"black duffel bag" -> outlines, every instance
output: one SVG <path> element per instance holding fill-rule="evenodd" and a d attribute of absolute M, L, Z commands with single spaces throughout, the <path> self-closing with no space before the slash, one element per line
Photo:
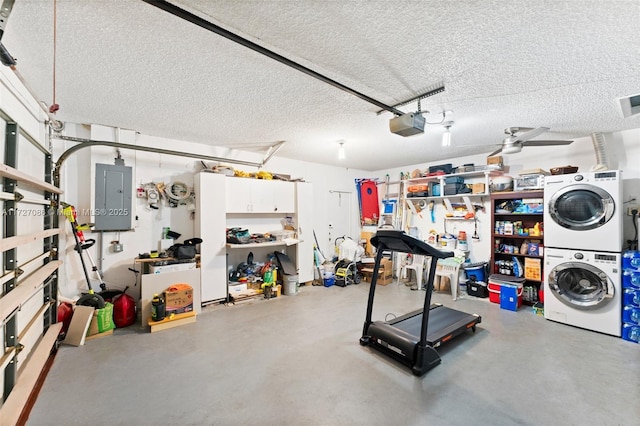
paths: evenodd
<path fill-rule="evenodd" d="M 168 250 L 171 257 L 178 259 L 194 259 L 197 253 L 196 250 L 196 245 L 202 243 L 202 239 L 198 238 L 192 238 L 188 240 L 185 240 L 184 243 L 172 245 Z"/>

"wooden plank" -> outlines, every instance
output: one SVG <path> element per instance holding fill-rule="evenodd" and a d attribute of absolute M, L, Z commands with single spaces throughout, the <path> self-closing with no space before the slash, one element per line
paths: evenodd
<path fill-rule="evenodd" d="M 88 336 L 86 336 L 85 341 L 93 340 L 94 339 L 103 337 L 111 335 L 115 332 L 114 331 L 113 329 L 104 332 Z"/>
<path fill-rule="evenodd" d="M 86 335 L 90 325 L 95 310 L 93 307 L 87 306 L 77 305 L 74 310 L 72 318 L 65 338 L 62 343 L 63 343 L 75 346 L 79 346 L 83 345 L 86 339 Z"/>
<path fill-rule="evenodd" d="M 46 279 L 50 275 L 63 263 L 59 260 L 57 261 L 51 261 L 18 283 L 17 287 L 0 298 L 0 319 L 4 319 L 33 295 L 38 290 L 40 286 Z"/>
<path fill-rule="evenodd" d="M 18 375 L 16 384 L 0 409 L 0 424 L 5 425 L 13 425 L 18 423 L 18 420 L 26 404 L 49 357 L 54 344 L 62 327 L 62 322 L 51 325 L 25 362 Z"/>
<path fill-rule="evenodd" d="M 4 164 L 0 164 L 0 176 L 16 180 L 29 186 L 46 191 L 57 194 L 62 194 L 63 192 L 61 189 L 40 179 L 37 179 L 31 176 L 16 169 L 11 167 Z"/>
<path fill-rule="evenodd" d="M 60 228 L 56 228 L 33 233 L 6 238 L 0 240 L 0 252 L 4 252 L 22 245 L 28 244 L 51 236 L 56 235 L 63 233 L 63 230 Z"/>
<path fill-rule="evenodd" d="M 161 321 L 153 321 L 150 319 L 147 321 L 152 333 L 155 332 L 175 327 L 187 324 L 196 322 L 196 314 L 194 311 L 175 315 L 172 317 L 174 318 L 168 317 Z"/>
<path fill-rule="evenodd" d="M 18 342 L 22 341 L 22 340 L 27 334 L 29 330 L 34 324 L 42 322 L 42 317 L 46 311 L 50 306 L 55 305 L 55 302 L 51 301 L 51 302 L 44 303 L 24 328 L 22 332 L 18 337 Z"/>
<path fill-rule="evenodd" d="M 14 347 L 8 347 L 3 356 L 0 359 L 0 370 L 4 371 L 7 366 L 16 354 L 16 348 Z"/>

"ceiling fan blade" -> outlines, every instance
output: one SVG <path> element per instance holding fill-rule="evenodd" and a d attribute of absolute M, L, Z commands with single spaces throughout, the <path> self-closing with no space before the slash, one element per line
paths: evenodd
<path fill-rule="evenodd" d="M 489 154 L 488 153 L 488 157 L 489 157 L 499 154 L 501 151 L 502 153 L 502 147 L 499 148 L 499 149 Z"/>
<path fill-rule="evenodd" d="M 572 143 L 574 141 L 562 140 L 534 140 L 532 141 L 526 141 L 522 142 L 523 145 L 530 146 L 540 146 L 561 145 L 567 145 Z"/>
<path fill-rule="evenodd" d="M 539 127 L 522 134 L 518 136 L 517 137 L 517 141 L 522 142 L 526 141 L 535 137 L 549 130 L 549 128 L 545 127 Z"/>

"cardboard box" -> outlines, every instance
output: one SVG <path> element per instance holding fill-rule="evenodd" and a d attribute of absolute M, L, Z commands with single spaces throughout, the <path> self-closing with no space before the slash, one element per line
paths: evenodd
<path fill-rule="evenodd" d="M 392 262 L 386 258 L 382 258 L 378 271 L 378 275 L 377 279 L 376 284 L 383 285 L 390 284 L 393 280 Z M 371 267 L 363 268 L 361 271 L 363 274 L 365 280 L 371 282 L 373 275 L 373 264 Z"/>
<path fill-rule="evenodd" d="M 487 157 L 487 165 L 491 165 L 495 164 L 500 166 L 501 168 L 504 165 L 503 158 L 502 156 L 490 156 L 492 157 Z"/>
<path fill-rule="evenodd" d="M 529 258 L 525 258 L 524 267 L 524 276 L 526 279 L 537 280 L 541 280 L 541 272 L 542 268 L 541 263 L 541 259 Z"/>
<path fill-rule="evenodd" d="M 472 186 L 472 194 L 483 194 L 486 192 L 484 183 L 473 183 Z"/>
<path fill-rule="evenodd" d="M 166 315 L 184 313 L 193 311 L 193 288 L 187 284 L 175 284 L 165 290 Z"/>

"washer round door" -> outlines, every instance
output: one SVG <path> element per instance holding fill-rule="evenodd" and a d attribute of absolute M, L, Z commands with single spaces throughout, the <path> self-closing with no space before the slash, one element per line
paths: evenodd
<path fill-rule="evenodd" d="M 576 262 L 565 262 L 553 268 L 548 275 L 548 279 L 549 287 L 553 295 L 563 303 L 573 308 L 584 310 L 597 309 L 607 304 L 614 297 L 615 289 L 613 283 L 606 273 L 596 267 L 589 264 Z"/>
<path fill-rule="evenodd" d="M 607 223 L 613 215 L 615 210 L 615 204 L 611 195 L 603 189 L 594 186 L 584 185 L 572 185 L 558 191 L 551 197 L 547 206 L 551 217 L 557 224 L 567 229 L 581 231 L 597 228 Z"/>

